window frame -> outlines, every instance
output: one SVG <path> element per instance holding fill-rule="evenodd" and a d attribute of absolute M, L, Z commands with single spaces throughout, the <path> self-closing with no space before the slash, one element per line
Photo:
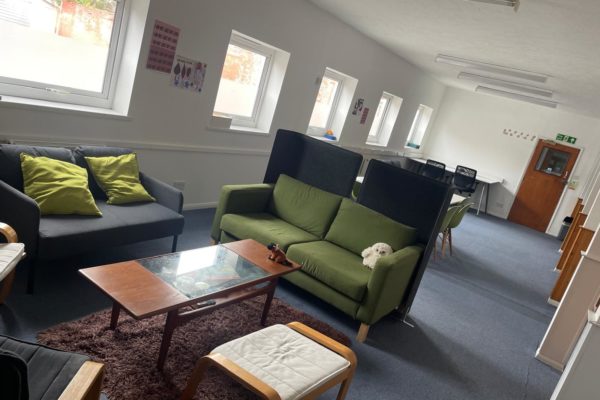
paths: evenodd
<path fill-rule="evenodd" d="M 378 126 L 374 135 L 371 135 L 374 126 L 372 125 L 369 131 L 367 139 L 367 144 L 371 144 L 380 145 L 381 137 L 383 132 L 383 128 L 388 117 L 391 107 L 394 96 L 384 91 L 380 99 L 381 104 L 381 99 L 385 99 L 386 101 L 385 107 L 380 120 Z M 377 115 L 377 109 L 375 113 Z"/>
<path fill-rule="evenodd" d="M 257 128 L 263 104 L 273 65 L 273 60 L 275 56 L 276 49 L 272 47 L 257 41 L 236 31 L 232 31 L 231 37 L 228 46 L 232 44 L 245 50 L 261 55 L 265 57 L 265 62 L 259 84 L 259 89 L 256 96 L 251 117 L 217 111 L 213 108 L 213 114 L 216 113 L 220 116 L 231 118 L 233 126 L 249 128 Z M 221 78 L 219 81 L 219 88 L 220 84 Z"/>
<path fill-rule="evenodd" d="M 434 110 L 430 107 L 423 104 L 420 104 L 418 108 L 410 130 L 404 147 L 416 150 L 420 150 L 428 128 Z M 425 112 L 425 111 L 430 110 L 429 118 L 427 122 L 427 126 L 423 130 L 423 134 L 420 142 L 418 145 L 413 143 L 415 145 L 411 147 L 411 140 L 415 135 L 420 128 L 421 127 Z"/>
<path fill-rule="evenodd" d="M 69 87 L 7 77 L 0 75 L 0 93 L 4 95 L 45 101 L 103 108 L 112 108 L 116 87 L 117 79 L 123 51 L 131 2 L 127 0 L 116 0 L 117 4 L 108 52 L 101 92 L 97 92 Z"/>
<path fill-rule="evenodd" d="M 308 134 L 311 136 L 321 136 L 332 128 L 334 118 L 337 111 L 342 94 L 346 76 L 327 67 L 319 83 L 319 92 L 324 78 L 327 78 L 339 82 L 336 90 L 325 128 L 318 127 L 310 125 L 310 121 L 309 119 Z M 315 99 L 315 104 L 316 106 L 316 97 Z M 313 105 L 313 112 L 315 106 Z M 311 120 L 312 118 L 312 111 L 311 113 Z M 318 97 L 318 90 L 317 95 Z"/>

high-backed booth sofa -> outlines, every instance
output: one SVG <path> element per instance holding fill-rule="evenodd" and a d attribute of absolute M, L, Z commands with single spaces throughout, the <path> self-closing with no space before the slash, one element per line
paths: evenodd
<path fill-rule="evenodd" d="M 182 233 L 184 222 L 182 214 L 183 196 L 181 191 L 142 173 L 139 174 L 140 181 L 149 194 L 155 198 L 155 202 L 134 203 L 119 205 L 108 204 L 106 195 L 95 181 L 84 157 L 94 157 L 117 156 L 132 153 L 129 149 L 111 147 L 81 146 L 73 150 L 66 148 L 1 144 L 0 149 L 0 220 L 12 226 L 18 234 L 21 242 L 25 244 L 29 264 L 28 293 L 33 291 L 34 276 L 36 268 L 45 261 L 54 260 L 96 249 L 127 244 L 147 240 L 173 236 L 173 252 L 177 243 L 177 236 Z M 33 199 L 24 194 L 24 184 L 20 158 L 21 152 L 35 157 L 42 156 L 75 164 L 88 169 L 88 184 L 97 206 L 102 213 L 102 217 L 75 215 L 41 215 L 39 206 Z"/>
<path fill-rule="evenodd" d="M 394 310 L 400 310 L 403 316 L 408 312 L 431 252 L 436 235 L 451 196 L 449 186 L 406 170 L 375 160 L 370 160 L 357 203 L 348 198 L 355 177 L 347 182 L 340 195 L 288 175 L 299 168 L 281 169 L 284 172 L 268 171 L 266 176 L 278 177 L 274 182 L 245 185 L 227 185 L 223 187 L 211 231 L 212 240 L 223 242 L 252 238 L 264 244 L 276 242 L 286 251 L 289 258 L 303 265 L 303 269 L 284 277 L 361 322 L 357 340 L 365 340 L 369 326 Z M 380 258 L 372 271 L 362 264 L 361 251 L 377 242 L 386 242 L 392 246 L 394 254 Z M 318 147 L 320 156 L 333 160 L 341 149 L 325 143 Z M 294 164 L 294 151 L 287 152 L 290 164 Z M 301 157 L 309 159 L 315 156 L 303 153 Z M 329 174 L 328 179 L 336 180 L 335 174 Z M 318 182 L 318 177 L 313 177 L 313 182 Z"/>

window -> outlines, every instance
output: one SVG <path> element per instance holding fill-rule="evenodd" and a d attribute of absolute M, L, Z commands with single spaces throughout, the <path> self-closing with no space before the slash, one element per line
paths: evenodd
<path fill-rule="evenodd" d="M 232 31 L 224 63 L 214 108 L 213 115 L 219 117 L 226 117 L 231 119 L 231 129 L 256 131 L 264 133 L 269 132 L 289 60 L 289 53 L 252 38 L 236 31 Z"/>
<path fill-rule="evenodd" d="M 433 109 L 427 106 L 420 104 L 414 119 L 406 144 L 406 147 L 417 149 L 421 147 L 422 142 L 431 118 L 433 111 Z"/>
<path fill-rule="evenodd" d="M 315 136 L 321 136 L 331 130 L 338 139 L 341 133 L 358 81 L 351 77 L 328 68 L 327 67 L 321 80 L 315 103 L 309 123 L 308 134 Z"/>
<path fill-rule="evenodd" d="M 107 108 L 112 106 L 119 62 L 119 50 L 123 42 L 125 27 L 124 18 L 126 1 L 113 0 L 81 1 L 51 0 L 40 1 L 24 0 L 1 0 L 0 6 L 0 52 L 2 59 L 0 63 L 0 91 L 3 95 Z"/>
<path fill-rule="evenodd" d="M 390 137 L 394 126 L 403 100 L 400 97 L 384 92 L 381 98 L 374 117 L 367 139 L 367 144 L 382 146 L 387 146 Z"/>

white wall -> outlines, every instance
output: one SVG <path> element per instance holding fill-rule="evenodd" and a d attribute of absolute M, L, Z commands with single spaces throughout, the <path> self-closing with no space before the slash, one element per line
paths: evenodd
<path fill-rule="evenodd" d="M 304 132 L 307 127 L 318 88 L 315 82 L 327 66 L 359 79 L 355 98 L 365 97 L 365 106 L 372 109 L 366 125 L 360 125 L 358 116 L 349 115 L 341 137 L 341 145 L 364 147 L 370 125 L 383 90 L 405 98 L 389 147 L 401 151 L 418 105 L 422 103 L 437 109 L 446 87 L 403 60 L 307 1 L 293 0 L 221 0 L 217 2 L 178 0 L 176 6 L 166 1 L 151 1 L 128 118 L 108 117 L 65 111 L 55 111 L 33 107 L 0 104 L 0 138 L 17 139 L 40 143 L 92 143 L 130 146 L 138 151 L 142 169 L 167 182 L 186 181 L 185 199 L 188 206 L 207 206 L 215 203 L 223 183 L 261 182 L 274 136 L 263 136 L 210 130 L 206 128 L 211 116 L 227 45 L 232 28 L 291 53 L 290 61 L 270 133 L 282 128 Z M 200 95 L 169 87 L 169 75 L 145 69 L 151 31 L 155 18 L 182 28 L 177 53 L 207 63 L 208 67 L 204 90 Z"/>
<path fill-rule="evenodd" d="M 567 190 L 548 232 L 552 234 L 557 234 L 562 218 L 569 215 L 600 150 L 600 120 L 577 115 L 509 99 L 470 92 L 459 89 L 449 89 L 445 92 L 443 103 L 424 147 L 425 156 L 452 164 L 459 164 L 476 168 L 480 173 L 494 175 L 504 178 L 504 184 L 492 186 L 489 203 L 489 213 L 504 218 L 508 215 L 521 180 L 537 142 L 509 136 L 502 134 L 505 128 L 531 135 L 554 139 L 557 133 L 564 133 L 577 138 L 576 147 L 582 148 L 576 168 L 570 178 L 580 181 L 576 190 Z"/>

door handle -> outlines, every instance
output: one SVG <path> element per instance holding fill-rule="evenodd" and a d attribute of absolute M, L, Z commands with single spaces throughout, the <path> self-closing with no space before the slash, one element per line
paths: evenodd
<path fill-rule="evenodd" d="M 568 180 L 569 172 L 567 169 L 564 174 L 562 178 L 564 178 L 561 181 L 563 185 L 564 185 L 568 184 Z"/>

